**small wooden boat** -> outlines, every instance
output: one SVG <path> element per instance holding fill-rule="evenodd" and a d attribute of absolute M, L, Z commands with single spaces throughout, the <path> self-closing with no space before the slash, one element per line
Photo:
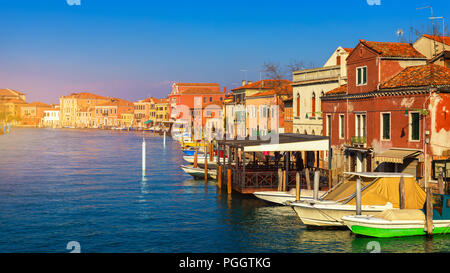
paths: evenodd
<path fill-rule="evenodd" d="M 265 201 L 282 205 L 289 205 L 289 202 L 293 202 L 296 201 L 296 190 L 295 188 L 287 192 L 285 191 L 265 191 L 255 192 L 253 193 L 256 197 Z M 300 201 L 303 201 L 312 200 L 313 196 L 313 190 L 309 190 L 301 189 L 300 194 Z M 326 193 L 327 192 L 321 191 L 319 191 L 319 197 Z"/>
<path fill-rule="evenodd" d="M 394 210 L 387 210 L 377 214 L 369 215 L 350 215 L 342 217 L 344 224 L 355 234 L 373 237 L 399 237 L 425 235 L 427 234 L 426 229 L 426 215 L 423 209 L 412 210 L 404 209 L 396 209 Z M 432 234 L 450 234 L 450 195 L 438 195 L 436 194 L 434 199 L 433 210 L 433 229 Z"/>
<path fill-rule="evenodd" d="M 319 200 L 292 202 L 290 204 L 299 217 L 303 224 L 312 227 L 346 227 L 341 217 L 356 214 L 356 179 L 359 178 L 362 184 L 361 197 L 361 206 L 362 214 L 369 215 L 389 209 L 395 208 L 399 208 L 399 183 L 401 178 L 404 178 L 405 189 L 408 197 L 406 201 L 406 209 L 421 209 L 425 203 L 426 194 L 419 186 L 416 181 L 414 176 L 408 174 L 394 173 L 345 173 L 351 176 L 349 178 L 329 191 Z"/>
<path fill-rule="evenodd" d="M 180 166 L 184 172 L 194 177 L 194 179 L 204 179 L 205 175 L 205 170 L 202 168 L 195 168 L 192 166 L 182 165 Z M 208 179 L 217 179 L 217 170 L 215 169 L 209 169 L 207 170 L 208 174 Z"/>

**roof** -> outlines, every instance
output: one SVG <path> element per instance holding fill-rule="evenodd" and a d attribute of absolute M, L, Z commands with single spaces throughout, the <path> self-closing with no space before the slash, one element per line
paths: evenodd
<path fill-rule="evenodd" d="M 343 48 L 347 53 L 351 53 L 352 52 L 354 48 Z"/>
<path fill-rule="evenodd" d="M 328 95 L 343 94 L 347 93 L 347 84 L 343 84 L 345 85 L 341 85 L 341 86 L 331 90 L 326 93 L 326 95 Z"/>
<path fill-rule="evenodd" d="M 119 98 L 111 98 L 110 100 L 96 105 L 97 106 L 126 106 L 133 107 L 134 105 L 133 103 Z"/>
<path fill-rule="evenodd" d="M 413 158 L 422 153 L 421 151 L 417 150 L 394 149 L 390 149 L 388 150 L 383 152 L 375 155 L 375 161 L 383 162 L 387 162 L 403 164 L 405 158 Z"/>
<path fill-rule="evenodd" d="M 408 43 L 388 42 L 376 42 L 370 41 L 360 40 L 360 43 L 375 51 L 383 57 L 387 57 L 410 58 L 422 58 L 426 59 L 426 57 L 415 49 L 412 45 Z"/>
<path fill-rule="evenodd" d="M 439 86 L 446 85 L 450 85 L 450 69 L 439 65 L 431 64 L 426 65 L 408 67 L 404 69 L 396 75 L 382 84 L 379 88 L 387 88 L 410 87 L 428 86 L 431 85 Z"/>
<path fill-rule="evenodd" d="M 12 98 L 14 99 L 8 99 L 1 101 L 6 104 L 7 103 L 22 104 L 28 104 L 28 103 L 20 99 Z"/>
<path fill-rule="evenodd" d="M 18 91 L 9 89 L 8 88 L 6 89 L 0 89 L 0 96 L 5 96 L 12 95 L 16 96 L 20 95 L 24 95 L 24 94 Z"/>
<path fill-rule="evenodd" d="M 27 106 L 32 107 L 34 106 L 39 107 L 46 107 L 51 108 L 51 106 L 45 103 L 41 102 L 33 102 L 31 103 L 30 103 L 26 106 L 29 107 Z"/>
<path fill-rule="evenodd" d="M 430 35 L 424 34 L 423 37 L 425 37 L 429 39 L 431 39 L 438 42 L 442 43 L 442 42 L 447 45 L 450 45 L 450 37 L 448 36 L 441 37 L 443 36 Z"/>
<path fill-rule="evenodd" d="M 65 97 L 68 97 L 80 99 L 107 99 L 107 98 L 102 96 L 87 92 L 82 92 L 80 93 L 72 93 L 68 96 Z"/>
<path fill-rule="evenodd" d="M 201 86 L 206 87 L 204 86 L 215 87 L 220 87 L 220 84 L 218 83 L 174 83 L 174 85 L 181 86 L 190 86 L 197 87 Z"/>
<path fill-rule="evenodd" d="M 181 91 L 180 90 L 180 94 L 222 94 L 224 93 L 219 90 L 213 89 L 209 87 L 192 87 Z"/>
<path fill-rule="evenodd" d="M 152 97 L 148 97 L 150 98 L 147 98 L 141 101 L 144 102 L 159 103 L 160 101 L 159 99 Z"/>
<path fill-rule="evenodd" d="M 290 85 L 284 85 L 276 87 L 276 88 L 260 92 L 247 96 L 248 97 L 259 97 L 277 95 L 290 95 L 293 93 L 293 89 L 292 85 L 288 84 Z"/>
<path fill-rule="evenodd" d="M 415 177 L 411 174 L 405 173 L 401 173 L 383 172 L 344 172 L 344 174 L 352 175 L 356 176 L 373 178 L 378 177 L 376 178 L 383 177 Z"/>
<path fill-rule="evenodd" d="M 242 90 L 247 89 L 272 89 L 281 85 L 290 85 L 291 83 L 291 81 L 287 80 L 259 80 L 261 81 L 254 82 L 232 89 L 232 91 Z"/>

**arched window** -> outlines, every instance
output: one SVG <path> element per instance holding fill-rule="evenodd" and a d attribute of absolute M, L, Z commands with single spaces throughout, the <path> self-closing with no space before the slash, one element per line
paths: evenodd
<path fill-rule="evenodd" d="M 296 100 L 296 105 L 297 109 L 296 107 L 297 116 L 300 117 L 300 95 L 298 92 Z"/>
<path fill-rule="evenodd" d="M 312 105 L 312 116 L 315 117 L 316 107 L 316 96 L 314 92 L 313 91 L 311 103 Z"/>

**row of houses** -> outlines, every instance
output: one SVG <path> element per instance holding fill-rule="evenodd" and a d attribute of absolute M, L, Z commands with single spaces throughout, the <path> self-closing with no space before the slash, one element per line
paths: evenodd
<path fill-rule="evenodd" d="M 245 82 L 226 96 L 223 107 L 224 115 L 224 129 L 234 137 L 247 137 L 275 132 L 330 136 L 330 152 L 320 154 L 320 160 L 325 167 L 330 161 L 334 180 L 345 171 L 382 171 L 411 173 L 423 181 L 435 180 L 441 173 L 447 181 L 450 176 L 450 59 L 450 37 L 424 35 L 413 44 L 390 42 L 377 42 L 361 40 L 354 48 L 338 47 L 331 55 L 323 67 L 292 72 L 292 80 L 263 80 L 256 82 Z"/>
<path fill-rule="evenodd" d="M 141 128 L 148 127 L 149 120 L 151 125 L 161 124 L 168 121 L 169 117 L 168 110 L 168 99 L 163 99 L 149 98 L 135 102 L 131 102 L 118 98 L 110 98 L 87 92 L 75 93 L 65 96 L 60 96 L 60 103 L 56 105 L 51 105 L 40 102 L 27 103 L 25 99 L 25 94 L 14 90 L 6 89 L 0 90 L 0 121 L 16 125 L 38 127 L 46 127 L 57 128 L 61 127 L 80 128 L 130 128 L 128 127 Z"/>

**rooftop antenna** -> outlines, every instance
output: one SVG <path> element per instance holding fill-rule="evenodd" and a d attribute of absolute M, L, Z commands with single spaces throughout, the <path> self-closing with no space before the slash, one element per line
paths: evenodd
<path fill-rule="evenodd" d="M 443 52 L 445 51 L 445 45 L 444 41 L 445 33 L 445 17 L 441 16 L 442 17 L 430 17 L 428 18 L 432 20 L 437 19 L 442 19 L 443 30 L 442 34 L 442 38 Z"/>
<path fill-rule="evenodd" d="M 402 29 L 398 29 L 396 32 L 397 36 L 398 36 L 399 42 L 402 42 L 402 39 L 404 32 Z"/>
<path fill-rule="evenodd" d="M 249 70 L 243 69 L 239 70 L 244 73 L 244 78 L 246 82 L 247 80 L 247 71 Z"/>

